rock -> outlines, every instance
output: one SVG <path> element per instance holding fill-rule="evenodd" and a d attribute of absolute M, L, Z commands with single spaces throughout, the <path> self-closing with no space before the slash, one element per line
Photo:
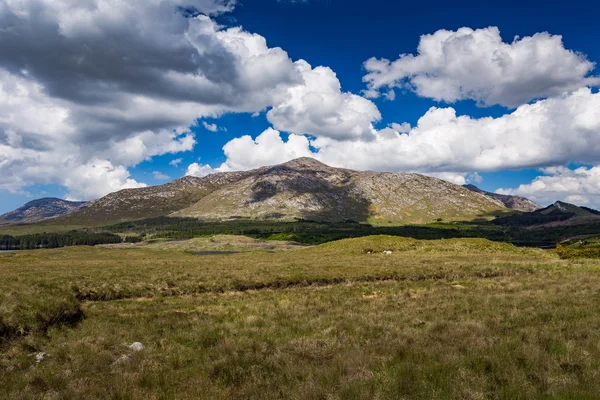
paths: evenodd
<path fill-rule="evenodd" d="M 42 362 L 46 356 L 46 353 L 44 352 L 40 352 L 35 355 L 36 363 L 38 364 Z"/>
<path fill-rule="evenodd" d="M 131 360 L 132 358 L 132 356 L 127 354 L 125 355 L 121 355 L 113 364 L 113 365 L 117 365 L 122 364 Z"/>
<path fill-rule="evenodd" d="M 393 254 L 393 252 L 388 250 L 385 250 L 383 253 L 387 255 L 389 255 Z"/>
<path fill-rule="evenodd" d="M 466 289 L 466 287 L 458 284 L 456 284 L 452 286 L 453 288 L 461 290 L 464 289 Z"/>
<path fill-rule="evenodd" d="M 132 350 L 136 352 L 142 351 L 145 347 L 142 343 L 139 342 L 135 342 L 128 346 L 131 350 Z"/>

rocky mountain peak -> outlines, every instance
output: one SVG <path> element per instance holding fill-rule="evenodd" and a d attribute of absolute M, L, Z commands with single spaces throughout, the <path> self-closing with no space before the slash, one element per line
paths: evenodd
<path fill-rule="evenodd" d="M 314 170 L 333 169 L 325 164 L 313 158 L 309 157 L 300 157 L 279 165 L 280 166 L 291 168 L 299 170 Z"/>

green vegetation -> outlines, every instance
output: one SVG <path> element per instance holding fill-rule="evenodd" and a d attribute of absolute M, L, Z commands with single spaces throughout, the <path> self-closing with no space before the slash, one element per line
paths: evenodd
<path fill-rule="evenodd" d="M 83 245 L 94 246 L 99 244 L 118 243 L 122 242 L 121 236 L 110 233 L 94 233 L 82 231 L 70 231 L 63 233 L 49 233 L 26 235 L 15 237 L 5 235 L 0 237 L 0 249 L 9 250 L 17 249 L 22 250 L 44 248 L 57 248 L 69 246 L 78 246 Z M 125 241 L 131 241 L 136 239 L 129 237 Z"/>
<path fill-rule="evenodd" d="M 426 239 L 458 238 L 462 237 L 469 238 L 481 237 L 497 241 L 511 241 L 503 228 L 487 222 L 465 223 L 438 223 L 423 225 L 385 226 L 374 226 L 349 220 L 345 222 L 336 223 L 321 221 L 299 220 L 295 222 L 240 220 L 221 222 L 207 222 L 192 218 L 180 218 L 160 217 L 122 223 L 104 228 L 108 231 L 116 233 L 139 234 L 148 234 L 155 238 L 188 239 L 193 237 L 223 234 L 228 235 L 244 235 L 260 239 L 293 241 L 306 244 L 320 244 L 336 240 L 374 235 L 390 235 Z"/>
<path fill-rule="evenodd" d="M 581 258 L 600 258 L 600 238 L 596 236 L 583 239 L 574 239 L 562 243 L 557 246 L 557 253 L 562 259 Z"/>
<path fill-rule="evenodd" d="M 273 398 L 331 399 L 468 399 L 595 398 L 600 390 L 600 361 L 599 264 L 595 259 L 562 259 L 553 251 L 523 248 L 482 239 L 420 240 L 387 236 L 346 239 L 314 247 L 271 253 L 253 238 L 231 243 L 253 251 L 226 255 L 193 256 L 189 250 L 222 249 L 237 237 L 196 238 L 190 241 L 124 244 L 101 247 L 77 247 L 0 254 L 0 397 L 15 399 L 52 398 L 88 398 L 269 399 Z M 137 353 L 127 346 L 137 341 L 146 347 Z"/>

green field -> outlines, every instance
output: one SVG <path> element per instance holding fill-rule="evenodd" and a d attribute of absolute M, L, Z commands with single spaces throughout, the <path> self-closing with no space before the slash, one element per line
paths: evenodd
<path fill-rule="evenodd" d="M 220 236 L 186 241 L 0 253 L 0 398 L 21 399 L 155 399 L 264 399 L 287 398 L 318 399 L 466 399 L 597 398 L 600 388 L 600 265 L 595 259 L 562 258 L 554 251 L 520 248 L 483 239 L 422 240 L 385 236 L 348 239 L 313 247 Z M 146 348 L 136 353 L 127 346 L 136 341 Z M 36 356 L 43 352 L 44 356 L 38 364 Z"/>

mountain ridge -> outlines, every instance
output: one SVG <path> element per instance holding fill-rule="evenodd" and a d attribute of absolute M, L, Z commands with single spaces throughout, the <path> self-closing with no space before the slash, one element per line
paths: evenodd
<path fill-rule="evenodd" d="M 506 195 L 486 191 L 481 189 L 476 186 L 471 184 L 463 185 L 466 188 L 474 192 L 480 193 L 487 196 L 500 201 L 508 208 L 518 211 L 526 212 L 530 212 L 535 211 L 542 208 L 542 207 L 528 199 L 520 196 Z"/>
<path fill-rule="evenodd" d="M 499 225 L 533 227 L 543 227 L 570 226 L 588 224 L 600 224 L 600 211 L 595 210 L 587 207 L 581 207 L 561 201 L 558 201 L 548 206 L 535 211 L 502 217 L 493 222 Z"/>
<path fill-rule="evenodd" d="M 506 210 L 506 205 L 498 199 L 443 180 L 419 174 L 363 171 L 332 167 L 312 158 L 296 158 L 285 163 L 239 172 L 219 172 L 203 177 L 186 176 L 163 185 L 131 189 L 125 189 L 86 203 L 85 208 L 69 214 L 53 218 L 51 223 L 67 226 L 100 226 L 140 219 L 163 216 L 196 218 L 208 221 L 243 219 L 341 221 L 350 220 L 380 224 L 426 223 L 439 220 L 443 221 L 488 218 Z"/>
<path fill-rule="evenodd" d="M 87 206 L 88 202 L 76 202 L 51 197 L 33 200 L 14 210 L 0 216 L 0 225 L 23 224 L 40 222 L 76 212 Z"/>

